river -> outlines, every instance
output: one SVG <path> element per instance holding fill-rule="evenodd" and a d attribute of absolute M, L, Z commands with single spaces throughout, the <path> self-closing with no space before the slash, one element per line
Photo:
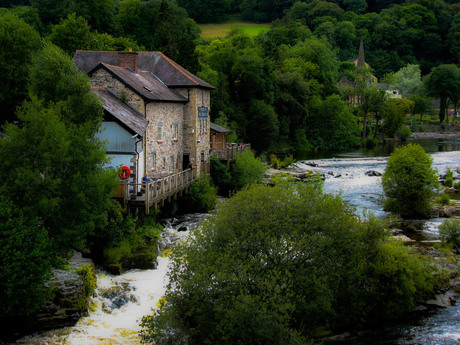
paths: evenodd
<path fill-rule="evenodd" d="M 118 276 L 112 276 L 102 272 L 98 272 L 98 287 L 92 303 L 94 308 L 87 317 L 81 318 L 75 326 L 47 332 L 22 338 L 15 344 L 48 345 L 56 344 L 77 345 L 124 345 L 139 344 L 139 322 L 143 316 L 149 314 L 164 293 L 167 280 L 168 259 L 159 257 L 157 270 L 133 270 Z M 342 197 L 356 207 L 358 214 L 368 209 L 379 217 L 387 216 L 378 203 L 379 196 L 382 192 L 380 183 L 381 177 L 364 175 L 369 171 L 384 172 L 388 155 L 392 149 L 387 147 L 379 150 L 369 151 L 357 151 L 345 153 L 328 153 L 321 155 L 301 156 L 293 168 L 299 171 L 314 170 L 325 174 L 326 178 L 324 188 L 325 192 L 334 194 L 341 193 Z M 444 344 L 449 345 L 460 344 L 460 302 L 456 305 L 445 309 L 425 311 L 410 320 L 387 325 L 350 340 L 342 341 L 341 344 L 418 344 L 425 345 Z M 460 167 L 460 140 L 450 139 L 448 140 L 427 140 L 418 142 L 433 156 L 433 164 L 439 173 L 444 173 L 447 168 L 455 169 Z M 164 247 L 168 247 L 170 243 L 183 237 L 206 216 L 200 214 L 165 220 L 165 238 Z M 426 222 L 421 234 L 424 238 L 438 238 L 438 227 L 444 220 L 435 219 Z M 117 294 L 106 293 L 114 289 L 121 292 Z"/>

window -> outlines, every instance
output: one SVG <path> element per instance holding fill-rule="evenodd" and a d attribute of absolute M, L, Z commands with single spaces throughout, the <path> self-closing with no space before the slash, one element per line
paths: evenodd
<path fill-rule="evenodd" d="M 174 170 L 175 165 L 174 162 L 174 156 L 170 156 L 170 171 L 173 172 Z"/>
<path fill-rule="evenodd" d="M 173 139 L 174 141 L 178 141 L 178 125 L 179 127 L 178 123 L 176 123 L 174 124 L 173 133 Z"/>
<path fill-rule="evenodd" d="M 157 168 L 157 158 L 155 150 L 153 153 L 152 151 L 152 170 L 156 170 Z"/>
<path fill-rule="evenodd" d="M 162 142 L 163 140 L 163 124 L 161 123 L 159 123 L 157 127 L 157 140 L 158 142 Z"/>
<path fill-rule="evenodd" d="M 199 127 L 199 132 L 200 134 L 206 132 L 207 128 L 205 125 L 207 124 L 208 112 L 208 108 L 206 107 L 198 107 L 198 111 Z"/>
<path fill-rule="evenodd" d="M 166 167 L 166 157 L 163 157 L 163 169 L 167 168 Z"/>

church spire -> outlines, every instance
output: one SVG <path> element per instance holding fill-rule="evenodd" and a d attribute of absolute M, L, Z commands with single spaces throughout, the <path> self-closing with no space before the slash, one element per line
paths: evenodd
<path fill-rule="evenodd" d="M 365 67 L 364 50 L 363 40 L 361 38 L 360 45 L 358 59 L 357 63 L 357 67 Z"/>

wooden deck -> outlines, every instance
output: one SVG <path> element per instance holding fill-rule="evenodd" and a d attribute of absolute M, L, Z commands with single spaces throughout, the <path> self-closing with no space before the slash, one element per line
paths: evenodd
<path fill-rule="evenodd" d="M 238 154 L 240 154 L 245 151 L 247 150 L 251 150 L 251 145 L 249 144 L 228 144 L 227 143 L 226 148 L 220 149 L 217 148 L 211 149 L 210 155 L 216 155 L 221 161 L 225 161 L 227 164 L 228 169 L 229 167 L 231 162 L 235 160 Z"/>
<path fill-rule="evenodd" d="M 177 199 L 177 197 L 182 195 L 197 178 L 197 170 L 195 167 L 194 169 L 190 169 L 171 175 L 155 179 L 151 182 L 144 184 L 131 183 L 125 182 L 120 184 L 115 192 L 114 197 L 122 201 L 124 206 L 130 208 L 144 208 L 145 214 L 149 214 L 151 208 L 157 209 L 159 205 L 163 207 L 165 200 L 171 201 L 171 198 Z"/>

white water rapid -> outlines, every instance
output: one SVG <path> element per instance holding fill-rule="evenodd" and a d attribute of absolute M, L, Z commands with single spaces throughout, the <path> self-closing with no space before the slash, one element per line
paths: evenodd
<path fill-rule="evenodd" d="M 19 340 L 14 344 L 29 345 L 140 345 L 139 332 L 141 328 L 139 324 L 143 316 L 151 314 L 153 309 L 157 308 L 158 301 L 164 295 L 168 279 L 168 269 L 169 259 L 159 256 L 157 269 L 149 270 L 132 270 L 117 276 L 107 274 L 99 271 L 97 275 L 98 286 L 92 299 L 89 315 L 80 319 L 74 326 L 45 332 L 25 337 Z M 171 248 L 172 244 L 177 241 L 183 240 L 188 236 L 189 230 L 193 229 L 206 215 L 202 214 L 184 215 L 179 219 L 169 219 L 164 221 L 164 228 L 160 245 L 161 249 Z"/>

